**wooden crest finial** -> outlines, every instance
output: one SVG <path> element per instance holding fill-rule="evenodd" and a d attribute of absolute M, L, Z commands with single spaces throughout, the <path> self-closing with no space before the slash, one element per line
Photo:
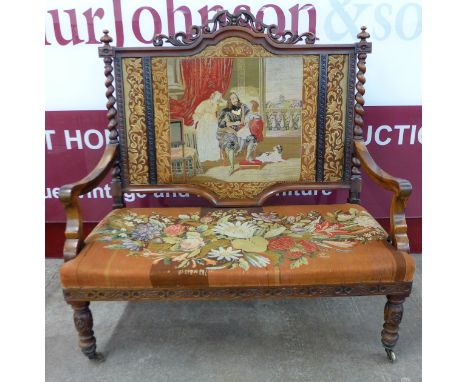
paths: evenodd
<path fill-rule="evenodd" d="M 100 41 L 105 44 L 108 45 L 113 41 L 112 37 L 107 34 L 109 34 L 109 30 L 105 29 L 103 31 L 104 35 L 100 38 Z"/>
<path fill-rule="evenodd" d="M 367 40 L 370 36 L 371 35 L 367 32 L 366 31 L 367 27 L 365 26 L 361 26 L 361 31 L 357 36 L 361 41 L 362 42 L 366 42 L 366 38 Z"/>
<path fill-rule="evenodd" d="M 163 46 L 165 42 L 177 46 L 188 46 L 198 44 L 200 39 L 209 35 L 213 35 L 222 28 L 237 27 L 249 27 L 254 33 L 268 37 L 271 41 L 277 44 L 286 44 L 293 45 L 303 40 L 307 44 L 314 44 L 318 38 L 311 32 L 305 32 L 300 35 L 287 30 L 283 31 L 279 31 L 278 26 L 274 24 L 266 25 L 262 20 L 258 19 L 249 11 L 245 10 L 240 10 L 237 14 L 232 14 L 226 10 L 220 10 L 209 20 L 202 26 L 192 26 L 189 33 L 181 32 L 169 36 L 161 34 L 155 35 L 153 39 L 153 45 L 158 47 Z"/>

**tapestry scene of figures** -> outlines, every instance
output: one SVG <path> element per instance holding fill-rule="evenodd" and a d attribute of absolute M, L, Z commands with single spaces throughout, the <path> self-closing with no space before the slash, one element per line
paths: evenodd
<path fill-rule="evenodd" d="M 194 58 L 167 58 L 167 75 L 169 99 L 172 180 L 177 183 L 196 182 L 247 182 L 296 181 L 300 179 L 301 163 L 301 120 L 303 77 L 303 57 L 200 57 Z"/>

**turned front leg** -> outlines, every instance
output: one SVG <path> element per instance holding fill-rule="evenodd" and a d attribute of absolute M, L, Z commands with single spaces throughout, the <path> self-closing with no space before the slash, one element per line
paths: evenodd
<path fill-rule="evenodd" d="M 398 330 L 402 319 L 403 313 L 403 304 L 405 300 L 405 296 L 387 296 L 387 302 L 385 306 L 384 315 L 384 322 L 383 329 L 381 333 L 382 343 L 387 353 L 388 357 L 392 362 L 396 360 L 396 356 L 393 349 L 397 342 L 399 337 Z"/>
<path fill-rule="evenodd" d="M 76 329 L 79 335 L 79 344 L 82 352 L 90 359 L 99 361 L 103 360 L 103 356 L 99 353 L 96 352 L 96 338 L 94 337 L 93 326 L 93 318 L 90 310 L 89 309 L 89 302 L 83 302 L 68 302 L 72 307 L 74 312 L 73 316 Z"/>

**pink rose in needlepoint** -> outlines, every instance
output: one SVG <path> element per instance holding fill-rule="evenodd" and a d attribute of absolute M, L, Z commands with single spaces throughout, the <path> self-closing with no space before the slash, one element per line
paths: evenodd
<path fill-rule="evenodd" d="M 185 232 L 185 228 L 183 225 L 179 224 L 174 224 L 165 228 L 164 231 L 166 235 L 176 237 L 174 236 L 178 236 L 181 234 Z"/>
<path fill-rule="evenodd" d="M 316 251 L 318 248 L 316 244 L 312 242 L 305 240 L 300 240 L 299 243 L 305 250 L 307 253 L 311 253 Z"/>
<path fill-rule="evenodd" d="M 268 248 L 269 250 L 284 251 L 288 250 L 295 246 L 295 241 L 292 237 L 284 236 L 286 237 L 282 237 L 274 238 L 269 241 Z"/>
<path fill-rule="evenodd" d="M 189 238 L 185 239 L 180 242 L 180 248 L 184 251 L 192 251 L 201 247 L 205 244 L 204 240 L 200 237 L 196 238 Z"/>

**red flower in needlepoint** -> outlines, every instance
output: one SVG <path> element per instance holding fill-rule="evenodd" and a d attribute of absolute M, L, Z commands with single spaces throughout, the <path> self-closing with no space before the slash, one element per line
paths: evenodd
<path fill-rule="evenodd" d="M 164 231 L 168 236 L 177 236 L 185 232 L 185 228 L 183 225 L 179 224 L 173 224 L 175 225 L 171 225 L 165 228 Z"/>
<path fill-rule="evenodd" d="M 330 225 L 331 224 L 327 221 L 323 221 L 325 222 L 320 223 L 315 226 L 315 231 L 319 231 L 326 230 Z"/>
<path fill-rule="evenodd" d="M 311 253 L 317 250 L 318 248 L 316 244 L 312 242 L 305 240 L 300 240 L 299 243 L 306 251 L 306 252 Z"/>
<path fill-rule="evenodd" d="M 280 237 L 274 238 L 269 241 L 268 248 L 269 250 L 284 251 L 291 249 L 296 244 L 294 239 L 290 237 L 286 236 L 282 237 Z"/>
<path fill-rule="evenodd" d="M 287 257 L 291 259 L 297 259 L 303 256 L 303 253 L 298 251 L 291 251 L 293 252 L 289 252 L 286 254 L 286 258 Z"/>

